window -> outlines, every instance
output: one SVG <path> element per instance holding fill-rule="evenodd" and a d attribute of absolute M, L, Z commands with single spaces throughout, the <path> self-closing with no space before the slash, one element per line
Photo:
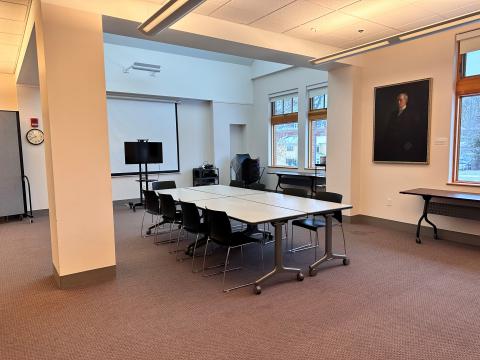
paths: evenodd
<path fill-rule="evenodd" d="M 458 67 L 456 87 L 456 95 L 457 107 L 455 127 L 455 138 L 453 180 L 454 183 L 472 184 L 480 185 L 480 30 L 462 34 L 457 37 L 459 41 Z"/>
<path fill-rule="evenodd" d="M 295 95 L 290 95 L 279 98 L 275 98 L 271 100 L 271 109 L 272 115 L 271 119 L 272 133 L 272 166 L 283 167 L 298 167 L 298 97 Z"/>
<path fill-rule="evenodd" d="M 309 114 L 308 112 L 309 126 L 308 130 L 309 132 L 308 150 L 309 156 L 309 167 L 314 168 L 316 164 L 322 163 L 326 159 L 327 153 L 327 112 L 328 102 L 327 87 L 316 89 L 309 90 L 309 96 L 310 100 L 309 105 Z"/>

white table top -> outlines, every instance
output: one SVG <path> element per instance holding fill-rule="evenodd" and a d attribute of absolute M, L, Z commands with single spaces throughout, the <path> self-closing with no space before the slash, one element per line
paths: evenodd
<path fill-rule="evenodd" d="M 176 188 L 172 189 L 156 190 L 156 194 L 168 194 L 172 196 L 174 200 L 179 201 L 189 202 L 193 202 L 197 200 L 202 200 L 216 198 L 221 198 L 226 196 L 221 195 L 204 192 L 196 191 L 186 188 Z"/>
<path fill-rule="evenodd" d="M 197 207 L 226 212 L 229 217 L 250 224 L 259 224 L 274 221 L 290 219 L 305 216 L 305 213 L 285 208 L 273 206 L 257 202 L 249 201 L 239 197 L 225 197 L 223 198 L 200 200 L 194 201 Z"/>
<path fill-rule="evenodd" d="M 350 205 L 323 201 L 310 198 L 306 198 L 271 192 L 261 192 L 261 194 L 246 195 L 239 198 L 250 201 L 288 209 L 294 210 L 308 214 L 320 214 L 331 213 L 335 211 L 349 209 L 353 207 Z"/>
<path fill-rule="evenodd" d="M 259 194 L 263 193 L 262 191 L 247 189 L 248 188 L 243 188 L 221 185 L 208 185 L 204 186 L 190 187 L 186 189 L 197 191 L 221 195 L 226 196 L 238 196 L 254 194 Z"/>

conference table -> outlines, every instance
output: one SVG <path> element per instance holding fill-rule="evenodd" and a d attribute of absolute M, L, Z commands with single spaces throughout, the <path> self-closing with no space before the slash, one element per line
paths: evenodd
<path fill-rule="evenodd" d="M 335 259 L 343 259 L 348 262 L 348 258 L 344 255 L 333 254 L 332 245 L 332 216 L 334 212 L 352 208 L 351 205 L 327 202 L 309 198 L 305 198 L 269 192 L 219 185 L 206 185 L 206 186 L 160 190 L 155 191 L 159 194 L 170 194 L 175 200 L 195 203 L 199 209 L 208 209 L 226 212 L 230 218 L 251 225 L 257 225 L 265 223 L 273 223 L 275 230 L 275 247 L 274 266 L 272 270 L 258 279 L 254 283 L 254 293 L 261 294 L 261 285 L 268 279 L 279 273 L 296 273 L 297 281 L 301 281 L 305 278 L 300 268 L 285 267 L 283 259 L 282 233 L 284 224 L 290 220 L 309 215 L 325 215 L 325 253 L 323 257 L 309 266 L 309 274 L 312 276 L 316 274 L 316 270 L 321 263 Z"/>

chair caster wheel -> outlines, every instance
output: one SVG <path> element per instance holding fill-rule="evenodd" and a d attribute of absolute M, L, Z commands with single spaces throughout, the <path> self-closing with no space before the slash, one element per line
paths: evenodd
<path fill-rule="evenodd" d="M 312 277 L 316 276 L 317 272 L 317 269 L 313 268 L 310 268 L 309 271 L 309 275 Z"/>
<path fill-rule="evenodd" d="M 297 281 L 303 281 L 304 279 L 304 274 L 302 272 L 298 272 L 300 273 L 297 273 Z"/>
<path fill-rule="evenodd" d="M 343 265 L 347 266 L 348 265 L 350 264 L 350 259 L 349 258 L 345 258 L 344 260 L 343 258 Z"/>
<path fill-rule="evenodd" d="M 147 230 L 146 232 L 146 236 L 150 236 L 151 234 L 151 230 Z"/>
<path fill-rule="evenodd" d="M 262 290 L 261 287 L 262 286 L 256 285 L 254 287 L 254 294 L 259 295 L 260 295 Z"/>
<path fill-rule="evenodd" d="M 417 244 L 421 244 L 422 243 L 420 238 L 416 238 L 416 242 Z"/>

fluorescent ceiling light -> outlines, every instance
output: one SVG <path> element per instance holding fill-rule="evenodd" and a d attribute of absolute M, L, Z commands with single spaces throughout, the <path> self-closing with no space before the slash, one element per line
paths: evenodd
<path fill-rule="evenodd" d="M 397 43 L 400 41 L 404 41 L 427 35 L 444 30 L 447 30 L 459 26 L 478 21 L 480 20 L 480 11 L 476 11 L 471 13 L 427 26 L 386 38 L 371 43 L 334 53 L 330 55 L 315 59 L 309 61 L 313 64 L 317 65 L 355 55 L 384 46 Z"/>
<path fill-rule="evenodd" d="M 402 34 L 398 36 L 399 40 L 403 41 L 423 36 L 428 35 L 432 33 L 444 30 L 476 21 L 480 20 L 480 11 L 477 11 L 464 16 L 441 22 L 425 27 L 421 28 Z"/>
<path fill-rule="evenodd" d="M 154 35 L 172 25 L 204 2 L 206 0 L 168 0 L 158 11 L 138 27 L 138 30 L 147 35 Z"/>
<path fill-rule="evenodd" d="M 388 40 L 378 42 L 367 44 L 367 45 L 354 48 L 316 59 L 312 60 L 311 59 L 311 63 L 317 65 L 321 63 L 324 63 L 355 55 L 361 53 L 381 47 L 391 44 Z"/>

